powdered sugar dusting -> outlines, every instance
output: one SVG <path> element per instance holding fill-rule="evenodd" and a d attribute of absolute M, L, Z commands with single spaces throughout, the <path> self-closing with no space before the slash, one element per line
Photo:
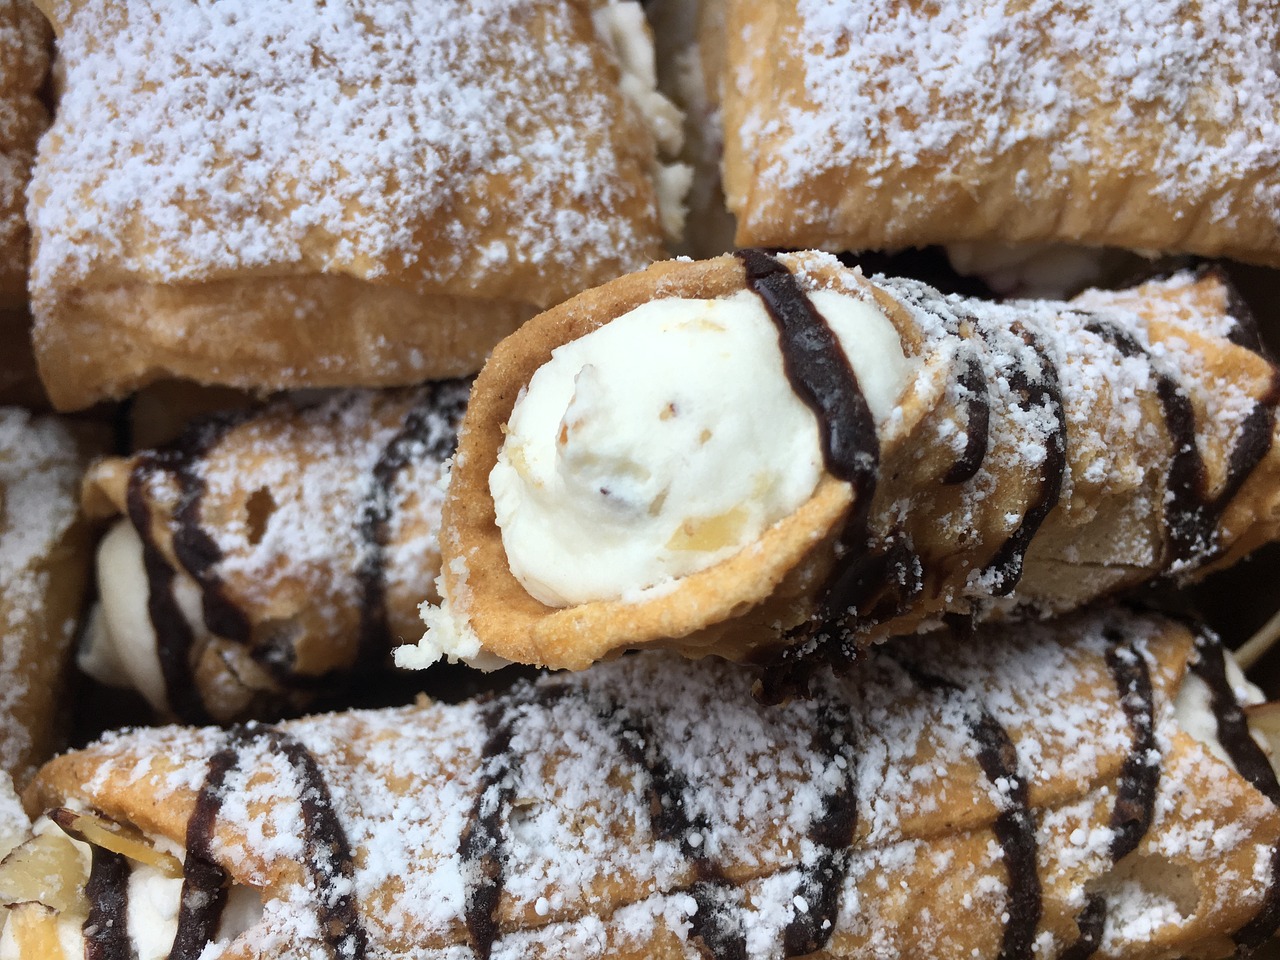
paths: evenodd
<path fill-rule="evenodd" d="M 1098 223 L 1105 237 L 1108 216 L 1122 203 L 1159 212 L 1171 240 L 1193 231 L 1201 220 L 1231 230 L 1243 209 L 1256 235 L 1280 224 L 1280 115 L 1277 111 L 1276 22 L 1271 8 L 1222 0 L 1053 0 L 962 2 L 955 0 L 905 6 L 888 0 L 798 0 L 796 30 L 784 42 L 798 53 L 804 77 L 802 91 L 789 103 L 747 103 L 741 135 L 745 157 L 759 157 L 755 174 L 764 190 L 790 190 L 834 170 L 848 170 L 880 201 L 872 206 L 887 219 L 885 234 L 907 243 L 940 239 L 909 234 L 909 225 L 923 221 L 935 230 L 963 231 L 963 226 L 930 220 L 929 204 L 956 202 L 986 186 L 1036 210 L 1025 222 L 1004 225 L 985 220 L 984 229 L 999 230 L 1071 237 L 1084 223 Z M 838 224 L 836 204 L 804 201 L 795 215 L 805 224 Z M 739 76 L 739 94 L 762 88 Z M 999 179 L 982 178 L 995 164 Z"/>
<path fill-rule="evenodd" d="M 1116 611 L 989 634 L 967 646 L 935 637 L 913 639 L 869 653 L 863 677 L 823 680 L 815 700 L 766 709 L 750 699 L 751 671 L 710 660 L 695 665 L 661 654 L 639 654 L 574 675 L 553 675 L 492 701 L 317 717 L 281 726 L 315 754 L 354 856 L 354 881 L 373 956 L 404 949 L 409 936 L 421 956 L 469 956 L 462 911 L 477 865 L 459 854 L 488 777 L 502 771 L 502 883 L 494 957 L 527 956 L 541 944 L 574 944 L 575 956 L 606 956 L 627 942 L 649 950 L 669 940 L 673 956 L 697 955 L 691 932 L 712 903 L 696 891 L 690 849 L 716 863 L 730 882 L 720 903 L 735 912 L 751 958 L 776 956 L 781 930 L 819 904 L 801 896 L 803 871 L 820 855 L 814 822 L 845 774 L 814 731 L 834 718 L 856 745 L 857 819 L 830 932 L 843 945 L 858 943 L 893 954 L 906 942 L 961 943 L 970 933 L 996 937 L 1008 893 L 1004 851 L 990 831 L 991 820 L 1011 801 L 983 775 L 968 720 L 979 705 L 996 716 L 1013 737 L 1036 811 L 1046 898 L 1074 911 L 1108 874 L 1110 791 L 1131 743 L 1124 711 L 1103 659 L 1115 628 L 1149 664 L 1165 765 L 1155 828 L 1142 849 L 1151 856 L 1174 857 L 1198 878 L 1241 850 L 1252 871 L 1254 839 L 1280 832 L 1276 811 L 1232 772 L 1174 729 L 1170 701 L 1192 642 L 1184 632 Z M 265 916 L 244 940 L 256 946 L 291 944 L 291 956 L 325 956 L 294 860 L 302 830 L 296 773 L 264 746 L 250 747 L 222 812 L 214 853 L 242 876 L 269 886 Z M 105 764 L 87 788 L 87 800 L 110 776 L 139 780 L 151 802 L 187 802 L 222 734 L 167 728 L 114 737 L 97 750 Z M 1112 935 L 1123 943 L 1133 923 L 1169 924 L 1167 904 L 1131 896 L 1123 876 L 1113 885 L 1122 909 Z M 1247 809 L 1248 827 L 1236 831 L 1225 811 L 1197 799 L 1208 781 Z M 513 731 L 501 768 L 483 762 L 497 714 Z M 698 836 L 671 837 L 659 826 L 665 809 L 698 826 Z M 969 898 L 963 917 L 943 923 L 934 906 Z M 948 679 L 947 688 L 922 687 L 905 664 Z M 1240 895 L 1256 904 L 1264 890 L 1250 878 Z M 1195 906 L 1173 922 L 1205 922 Z M 657 776 L 667 785 L 660 804 L 653 791 Z"/>
<path fill-rule="evenodd" d="M 0 501 L 3 505 L 3 527 L 0 531 L 0 589 L 3 593 L 3 641 L 0 648 L 0 768 L 23 780 L 29 771 L 18 768 L 34 744 L 23 707 L 31 692 L 29 670 L 33 658 L 59 658 L 69 647 L 75 622 L 52 623 L 48 634 L 43 624 L 51 572 L 43 566 L 77 517 L 77 494 L 82 464 L 74 438 L 62 424 L 50 419 L 40 419 L 23 410 L 1 409 L 0 414 Z"/>
<path fill-rule="evenodd" d="M 436 5 L 407 0 L 355 3 L 150 0 L 125 6 L 108 0 L 54 3 L 67 86 L 32 186 L 32 222 L 39 241 L 32 279 L 37 290 L 130 277 L 163 284 L 210 280 L 249 271 L 328 272 L 466 295 L 478 291 L 539 300 L 573 291 L 501 289 L 553 266 L 572 272 L 581 287 L 643 264 L 658 243 L 657 209 L 647 174 L 654 146 L 636 110 L 614 89 L 616 66 L 579 6 L 555 0 L 458 0 Z M 441 257 L 437 236 L 447 238 L 453 253 Z"/>
<path fill-rule="evenodd" d="M 29 0 L 0 0 L 0 289 L 7 291 L 10 286 L 19 291 L 25 287 L 27 230 L 25 214 L 25 190 L 35 152 L 36 140 L 49 121 L 38 95 L 48 70 L 50 34 L 46 23 Z"/>

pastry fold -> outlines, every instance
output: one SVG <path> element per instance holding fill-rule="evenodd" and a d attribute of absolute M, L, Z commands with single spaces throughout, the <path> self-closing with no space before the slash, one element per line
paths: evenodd
<path fill-rule="evenodd" d="M 135 730 L 51 762 L 27 794 L 28 803 L 92 846 L 92 870 L 74 853 L 66 868 L 91 895 L 61 898 L 61 913 L 45 921 L 69 929 L 129 931 L 180 957 L 542 957 L 1056 957 L 1218 957 L 1268 936 L 1276 921 L 1276 846 L 1280 831 L 1275 775 L 1242 719 L 1220 648 L 1172 622 L 1115 611 L 983 635 L 961 649 L 949 639 L 915 638 L 870 654 L 858 680 L 829 678 L 816 699 L 769 709 L 751 700 L 749 670 L 714 660 L 691 666 L 663 653 L 642 654 L 571 676 L 549 676 L 477 702 L 314 717 L 270 728 Z M 261 915 L 231 932 L 218 904 L 242 898 L 247 888 L 261 895 Z M 126 882 L 143 866 L 169 889 Z M 1208 679 L 1189 703 L 1188 664 Z M 168 903 L 177 924 L 142 926 Z"/>
<path fill-rule="evenodd" d="M 723 0 L 725 25 L 703 42 L 726 44 L 720 83 L 725 140 L 723 171 L 728 206 L 738 217 L 738 244 L 839 250 L 885 249 L 971 241 L 1016 244 L 1051 241 L 1219 256 L 1280 266 L 1280 84 L 1273 64 L 1280 32 L 1274 3 L 1207 0 L 1162 12 L 1119 13 L 1113 4 L 989 0 L 902 5 L 891 0 L 815 2 L 804 0 Z"/>
<path fill-rule="evenodd" d="M 872 641 L 908 633 L 941 617 L 1060 612 L 1157 577 L 1188 578 L 1231 562 L 1278 534 L 1280 451 L 1274 443 L 1280 377 L 1257 343 L 1256 330 L 1220 272 L 1183 273 L 1118 292 L 1091 291 L 1068 303 L 1029 300 L 1002 304 L 945 296 L 916 281 L 864 276 L 822 253 L 770 255 L 749 251 L 709 261 L 664 263 L 581 295 L 532 321 L 498 347 L 474 386 L 443 510 L 441 608 L 426 611 L 429 628 L 420 648 L 397 651 L 404 666 L 486 652 L 511 660 L 575 669 L 625 648 L 658 645 L 700 655 L 774 661 L 782 687 L 808 663 L 846 661 Z M 789 373 L 798 398 L 808 390 L 818 423 L 845 438 L 839 464 L 828 441 L 821 475 L 811 496 L 733 554 L 698 571 L 653 584 L 628 584 L 616 597 L 553 607 L 536 599 L 512 570 L 490 487 L 516 401 L 555 350 L 652 301 L 741 297 L 752 290 L 780 316 L 807 316 L 784 360 L 799 362 L 798 339 L 831 327 L 812 303 L 833 291 L 888 318 L 912 371 L 884 423 L 863 428 L 814 407 L 842 390 L 852 406 L 862 393 L 851 371 L 823 386 Z M 660 351 L 648 378 L 661 382 L 670 363 Z M 638 450 L 634 470 L 647 470 L 646 451 Z M 849 361 L 832 346 L 831 368 Z M 739 402 L 749 408 L 755 395 L 749 385 Z"/>
<path fill-rule="evenodd" d="M 21 786 L 60 744 L 66 715 L 66 682 L 72 645 L 84 606 L 92 553 L 91 534 L 78 509 L 77 490 L 93 438 L 77 434 L 56 419 L 35 417 L 23 410 L 0 407 L 0 623 L 4 624 L 0 647 L 0 770 Z"/>
<path fill-rule="evenodd" d="M 539 309 L 651 260 L 662 252 L 661 194 L 679 199 L 681 175 L 658 161 L 659 142 L 678 150 L 679 115 L 653 88 L 652 55 L 639 6 L 559 0 L 325 3 L 291 0 L 246 12 L 182 0 L 41 0 L 57 32 L 66 77 L 56 121 L 41 146 L 31 190 L 35 335 L 41 371 L 56 407 L 80 408 L 167 375 L 246 388 L 402 385 L 472 373 L 495 342 Z"/>
<path fill-rule="evenodd" d="M 50 67 L 51 33 L 36 7 L 28 0 L 1 0 L 0 5 L 0 321 L 8 323 L 3 312 L 26 303 L 27 270 L 29 234 L 25 214 L 26 188 L 35 154 L 37 141 L 49 123 L 49 117 L 41 97 Z"/>
<path fill-rule="evenodd" d="M 117 519 L 98 552 L 99 603 L 81 659 L 83 667 L 107 681 L 138 687 L 160 712 L 193 722 L 275 716 L 365 681 L 386 667 L 394 639 L 416 636 L 421 590 L 438 575 L 439 480 L 444 460 L 451 454 L 470 385 L 467 381 L 443 381 L 411 389 L 339 392 L 319 400 L 281 400 L 260 409 L 217 414 L 193 422 L 172 444 L 95 464 L 84 481 L 84 507 L 93 517 Z"/>

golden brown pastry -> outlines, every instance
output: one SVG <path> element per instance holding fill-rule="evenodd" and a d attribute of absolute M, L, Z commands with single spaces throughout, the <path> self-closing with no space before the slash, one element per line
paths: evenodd
<path fill-rule="evenodd" d="M 10 775 L 21 786 L 60 744 L 67 710 L 65 683 L 74 635 L 84 606 L 91 555 L 90 532 L 78 513 L 77 489 L 87 456 L 80 440 L 62 423 L 51 418 L 37 418 L 22 410 L 0 407 L 0 622 L 5 625 L 0 637 L 0 773 Z"/>
<path fill-rule="evenodd" d="M 710 659 L 694 666 L 660 654 L 639 655 L 474 702 L 320 716 L 271 728 L 144 730 L 118 735 L 47 765 L 26 799 L 84 845 L 75 850 L 51 822 L 0 871 L 6 900 L 19 899 L 0 957 L 32 957 L 42 936 L 78 947 L 87 934 L 104 956 L 257 958 L 547 958 L 1006 957 L 1219 957 L 1268 935 L 1276 924 L 1280 789 L 1261 744 L 1250 735 L 1221 648 L 1170 622 L 1113 612 L 984 635 L 961 647 L 948 638 L 917 638 L 871 653 L 858 680 L 827 678 L 815 699 L 767 709 L 750 699 L 751 672 Z M 45 889 L 30 886 L 36 863 Z"/>
<path fill-rule="evenodd" d="M 1140 2 L 1032 0 L 956 0 L 906 5 L 888 0 L 725 0 L 725 69 L 720 78 L 725 136 L 723 170 L 727 203 L 738 218 L 737 242 L 742 245 L 877 249 L 972 241 L 1018 244 L 1046 241 L 1204 254 L 1280 266 L 1280 90 L 1274 59 L 1280 40 L 1280 8 L 1268 0 L 1207 0 L 1156 7 Z"/>
<path fill-rule="evenodd" d="M 21 306 L 26 300 L 28 245 L 28 232 L 25 214 L 25 191 L 35 153 L 36 141 L 49 123 L 48 114 L 40 98 L 49 70 L 51 37 L 48 26 L 30 0 L 0 0 L 0 312 Z"/>
<path fill-rule="evenodd" d="M 907 633 L 947 615 L 1053 614 L 1162 575 L 1182 579 L 1231 562 L 1278 533 L 1280 448 L 1273 444 L 1280 376 L 1258 349 L 1253 326 L 1218 272 L 1185 273 L 1120 292 L 1091 291 L 1072 301 L 990 302 L 946 296 L 916 281 L 866 277 L 821 253 L 782 255 L 750 251 L 717 260 L 660 264 L 587 293 L 535 319 L 498 347 L 474 387 L 444 508 L 442 608 L 425 610 L 429 628 L 420 648 L 397 651 L 401 665 L 486 655 L 572 669 L 627 648 L 654 645 L 739 659 L 774 659 L 780 690 L 812 663 L 847 661 L 871 641 Z"/>
<path fill-rule="evenodd" d="M 452 454 L 469 387 L 467 381 L 446 381 L 408 390 L 337 392 L 321 400 L 280 400 L 263 409 L 224 413 L 196 421 L 168 446 L 96 463 L 85 482 L 85 507 L 92 516 L 116 518 L 98 550 L 99 601 L 80 656 L 81 668 L 107 682 L 139 689 L 159 712 L 191 721 L 272 717 L 363 682 L 385 668 L 393 643 L 418 636 L 421 591 L 438 576 L 439 481 L 444 459 Z"/>
<path fill-rule="evenodd" d="M 634 3 L 588 5 L 567 0 L 369 0 L 336 6 L 309 0 L 284 0 L 247 9 L 182 0 L 41 0 L 57 32 L 66 81 L 55 124 L 42 144 L 30 196 L 34 250 L 32 288 L 40 369 L 56 406 L 76 409 L 167 375 L 248 388 L 408 384 L 474 372 L 492 345 L 534 311 L 661 255 L 663 231 L 660 192 L 677 199 L 683 175 L 658 163 L 658 139 L 678 149 L 679 117 L 652 89 L 652 58 L 641 13 Z M 665 212 L 678 229 L 678 201 Z"/>

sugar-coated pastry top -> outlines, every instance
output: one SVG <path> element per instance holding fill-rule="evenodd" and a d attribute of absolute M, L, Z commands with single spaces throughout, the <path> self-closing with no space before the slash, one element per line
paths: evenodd
<path fill-rule="evenodd" d="M 558 347 L 515 404 L 489 484 L 511 569 L 533 596 L 553 607 L 609 599 L 664 585 L 736 552 L 810 497 L 824 470 L 818 420 L 795 393 L 786 374 L 777 330 L 758 298 L 745 291 L 718 300 L 660 299 L 643 305 L 583 338 Z M 813 301 L 831 323 L 877 422 L 886 422 L 914 372 L 891 322 L 871 302 L 824 290 Z"/>
<path fill-rule="evenodd" d="M 572 291 L 547 288 L 546 273 L 571 268 L 584 284 L 638 266 L 654 253 L 659 231 L 649 168 L 655 147 L 641 111 L 618 91 L 619 65 L 582 6 L 560 0 L 400 0 L 333 4 L 312 0 L 198 2 L 194 0 L 48 0 L 67 77 L 55 127 L 42 149 L 32 194 L 36 290 L 85 283 L 204 281 L 250 271 L 340 273 L 377 282 L 546 303 Z"/>
<path fill-rule="evenodd" d="M 49 120 L 39 95 L 48 73 L 50 36 L 48 28 L 30 0 L 0 0 L 0 309 L 9 299 L 25 297 L 27 245 L 27 230 L 25 214 L 25 192 L 37 139 Z"/>
<path fill-rule="evenodd" d="M 28 697 L 49 697 L 48 689 L 33 690 L 32 660 L 58 659 L 66 649 L 75 627 L 74 618 L 50 625 L 55 636 L 46 638 L 40 619 L 48 615 L 45 596 L 56 573 L 48 567 L 60 543 L 78 516 L 77 494 L 83 463 L 74 438 L 64 425 L 51 419 L 36 418 L 24 410 L 0 407 L 0 607 L 4 620 L 3 639 L 0 643 L 0 769 L 23 779 L 29 771 L 21 766 L 44 758 L 30 756 L 35 736 L 46 742 L 51 732 L 29 728 Z M 41 668 L 41 677 L 51 672 Z"/>
<path fill-rule="evenodd" d="M 453 449 L 470 382 L 454 379 L 396 391 L 341 390 L 320 398 L 288 397 L 257 410 L 221 414 L 193 423 L 169 446 L 95 464 L 86 483 L 86 502 L 94 515 L 120 517 L 98 551 L 99 612 L 90 623 L 80 665 L 101 680 L 139 689 L 158 710 L 187 721 L 227 721 L 274 713 L 284 701 L 299 706 L 356 671 L 379 669 L 395 637 L 414 634 L 421 591 L 438 575 L 441 465 Z"/>
<path fill-rule="evenodd" d="M 956 240 L 1066 240 L 1152 249 L 1181 250 L 1280 264 L 1280 83 L 1275 58 L 1280 29 L 1272 0 L 1172 0 L 1156 4 L 1138 0 L 956 0 L 904 5 L 893 0 L 733 0 L 731 60 L 723 78 L 728 122 L 730 205 L 744 218 L 737 242 L 858 249 L 918 245 Z"/>
<path fill-rule="evenodd" d="M 1215 955 L 1208 946 L 1246 926 L 1276 894 L 1272 847 L 1280 838 L 1279 787 L 1261 749 L 1244 742 L 1220 647 L 1166 621 L 1109 612 L 980 635 L 964 646 L 948 638 L 914 638 L 870 653 L 858 678 L 824 679 L 814 700 L 764 708 L 750 698 L 751 671 L 710 660 L 692 665 L 666 655 L 645 654 L 519 686 L 503 696 L 472 702 L 320 716 L 271 728 L 142 730 L 119 735 L 47 766 L 34 797 L 40 804 L 86 806 L 159 837 L 161 849 L 202 850 L 234 883 L 262 890 L 263 917 L 238 941 L 199 956 L 384 957 L 412 947 L 419 956 L 529 957 L 549 945 L 572 943 L 574 957 L 778 957 L 783 941 L 853 957 L 873 942 L 903 950 L 918 943 L 955 957 L 962 945 L 1035 942 L 1038 956 L 1057 956 L 1084 936 L 1089 912 L 1105 906 L 1094 933 L 1107 956 Z M 1227 764 L 1179 728 L 1174 706 L 1189 660 L 1219 697 L 1201 735 L 1223 741 Z M 187 929 L 216 929 L 217 909 L 190 918 Z M 1162 872 L 1173 870 L 1196 896 L 1179 896 Z M 192 870 L 193 893 L 212 881 Z"/>

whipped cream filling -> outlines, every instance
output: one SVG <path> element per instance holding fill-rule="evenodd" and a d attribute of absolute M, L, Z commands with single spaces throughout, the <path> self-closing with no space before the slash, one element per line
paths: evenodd
<path fill-rule="evenodd" d="M 160 713 L 168 710 L 166 686 L 161 667 L 156 633 L 148 610 L 150 587 L 143 559 L 143 542 L 133 526 L 128 520 L 119 520 L 99 545 L 96 564 L 99 601 L 91 613 L 83 644 L 76 656 L 81 671 L 109 686 L 137 689 Z M 174 574 L 173 589 L 178 606 L 197 639 L 207 635 L 203 619 L 199 586 L 190 576 L 179 570 Z"/>
<path fill-rule="evenodd" d="M 683 234 L 687 212 L 686 200 L 693 178 L 693 170 L 688 165 L 670 160 L 680 154 L 683 144 L 683 113 L 671 100 L 659 91 L 654 43 L 645 13 L 640 3 L 627 1 L 607 3 L 592 12 L 592 20 L 597 33 L 614 55 L 621 74 L 619 84 L 622 93 L 638 110 L 655 141 L 657 151 L 649 171 L 655 189 L 659 215 L 664 232 L 670 241 L 678 240 Z"/>
<path fill-rule="evenodd" d="M 489 484 L 510 569 L 532 597 L 557 608 L 606 599 L 637 600 L 733 555 L 811 497 L 824 470 L 818 419 L 795 393 L 785 371 L 776 327 L 757 295 L 744 291 L 718 300 L 667 299 L 648 302 L 586 336 L 557 348 L 516 401 Z M 916 372 L 891 321 L 874 304 L 836 291 L 817 291 L 809 297 L 837 336 L 881 430 Z"/>
<path fill-rule="evenodd" d="M 165 960 L 170 956 L 176 936 L 183 881 L 181 877 L 173 877 L 150 865 L 131 862 L 127 888 L 127 908 L 126 921 L 132 960 Z M 220 917 L 214 945 L 223 947 L 256 924 L 263 916 L 264 906 L 261 892 L 256 888 L 233 883 L 229 888 L 226 903 Z M 56 921 L 57 938 L 65 958 L 85 957 L 84 915 L 74 912 L 58 914 Z M 8 926 L 0 937 L 0 960 L 24 960 L 25 954 Z M 47 817 L 40 817 L 31 830 L 35 836 L 50 832 L 65 836 L 59 826 Z M 73 838 L 68 838 L 81 858 L 86 876 L 90 868 L 91 850 L 89 845 Z M 162 840 L 156 845 L 181 860 L 186 852 L 179 846 Z"/>

